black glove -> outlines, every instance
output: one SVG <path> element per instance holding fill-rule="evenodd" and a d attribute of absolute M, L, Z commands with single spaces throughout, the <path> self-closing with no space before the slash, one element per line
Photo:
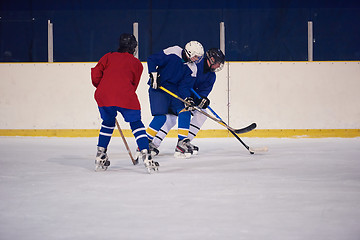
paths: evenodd
<path fill-rule="evenodd" d="M 194 109 L 195 103 L 192 97 L 188 97 L 184 99 L 186 101 L 185 105 L 185 109 L 189 111 L 195 110 Z"/>
<path fill-rule="evenodd" d="M 202 97 L 198 99 L 197 98 L 195 102 L 198 107 L 204 109 L 205 109 L 209 106 L 210 102 L 210 100 L 206 97 Z"/>
<path fill-rule="evenodd" d="M 156 89 L 158 89 L 160 87 L 159 83 L 160 79 L 160 75 L 156 72 L 152 72 L 149 74 L 150 78 L 150 84 L 151 88 Z"/>

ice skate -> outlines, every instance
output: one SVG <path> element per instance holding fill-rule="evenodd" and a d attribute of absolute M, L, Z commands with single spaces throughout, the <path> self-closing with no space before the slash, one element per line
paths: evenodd
<path fill-rule="evenodd" d="M 159 151 L 152 142 L 149 141 L 149 149 L 152 157 L 154 157 L 158 155 L 159 153 Z M 135 156 L 135 160 L 137 164 L 139 162 L 139 158 L 141 154 L 140 150 L 139 149 L 138 147 L 136 150 Z"/>
<path fill-rule="evenodd" d="M 175 154 L 173 155 L 177 158 L 190 158 L 193 153 L 193 151 L 190 145 L 190 139 L 186 138 L 182 140 L 179 139 L 177 145 L 175 149 Z"/>
<path fill-rule="evenodd" d="M 199 147 L 194 145 L 190 143 L 189 144 L 193 152 L 192 154 L 195 155 L 197 155 L 199 150 Z"/>
<path fill-rule="evenodd" d="M 110 160 L 109 162 L 107 154 L 107 149 L 103 147 L 99 147 L 98 145 L 97 150 L 97 152 L 95 162 L 95 171 L 104 170 L 105 172 L 110 164 Z"/>
<path fill-rule="evenodd" d="M 139 162 L 139 160 L 141 153 L 138 147 L 137 146 L 134 156 L 134 158 L 137 165 Z"/>
<path fill-rule="evenodd" d="M 149 149 L 152 157 L 157 156 L 159 153 L 159 151 L 154 144 L 155 143 L 149 142 Z"/>
<path fill-rule="evenodd" d="M 149 153 L 147 149 L 143 149 L 140 153 L 140 155 L 139 157 L 143 160 L 144 164 L 147 169 L 148 173 L 151 173 L 153 171 L 158 171 L 159 163 L 152 160 L 152 156 Z"/>

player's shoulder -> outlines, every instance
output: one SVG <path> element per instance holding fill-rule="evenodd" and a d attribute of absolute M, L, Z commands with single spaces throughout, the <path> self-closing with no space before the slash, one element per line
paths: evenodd
<path fill-rule="evenodd" d="M 129 53 L 125 52 L 112 52 L 108 53 L 108 56 L 111 60 L 119 62 L 126 62 L 130 64 L 141 64 L 141 61 L 133 55 Z"/>
<path fill-rule="evenodd" d="M 181 58 L 182 52 L 183 49 L 179 46 L 171 46 L 173 47 L 169 47 L 163 50 L 164 54 L 169 55 L 174 54 Z"/>
<path fill-rule="evenodd" d="M 139 59 L 137 59 L 134 55 L 127 52 L 112 52 L 112 54 L 114 57 L 127 59 L 135 61 L 139 61 Z"/>
<path fill-rule="evenodd" d="M 129 53 L 126 53 L 126 58 L 133 63 L 140 65 L 142 65 L 141 61 L 133 55 Z"/>
<path fill-rule="evenodd" d="M 109 52 L 105 54 L 100 58 L 104 59 L 109 57 L 112 53 L 113 52 Z"/>

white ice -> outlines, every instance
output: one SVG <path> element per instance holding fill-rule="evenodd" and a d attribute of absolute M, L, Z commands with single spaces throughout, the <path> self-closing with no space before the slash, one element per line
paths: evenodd
<path fill-rule="evenodd" d="M 68 239 L 77 240 L 108 239 L 205 240 L 242 240 L 360 240 L 360 138 L 289 139 L 247 138 L 242 139 L 252 147 L 268 147 L 270 152 L 252 155 L 234 138 L 195 139 L 194 143 L 200 147 L 199 155 L 188 159 L 175 159 L 173 155 L 176 139 L 170 138 L 164 141 L 157 159 L 161 165 L 159 173 L 148 174 L 143 165 L 133 166 L 120 138 L 112 138 L 108 151 L 111 165 L 106 172 L 94 172 L 94 157 L 96 150 L 97 138 L 5 137 L 0 137 L 0 240 L 39 240 Z M 134 138 L 127 138 L 131 148 L 135 149 Z"/>

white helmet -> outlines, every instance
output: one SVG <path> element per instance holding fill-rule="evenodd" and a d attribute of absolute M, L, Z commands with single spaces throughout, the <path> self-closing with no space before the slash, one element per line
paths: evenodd
<path fill-rule="evenodd" d="M 200 43 L 196 41 L 190 41 L 185 45 L 185 49 L 184 49 L 186 54 L 189 59 L 190 63 L 191 62 L 199 63 L 203 57 L 204 53 L 204 49 L 201 43 Z"/>

